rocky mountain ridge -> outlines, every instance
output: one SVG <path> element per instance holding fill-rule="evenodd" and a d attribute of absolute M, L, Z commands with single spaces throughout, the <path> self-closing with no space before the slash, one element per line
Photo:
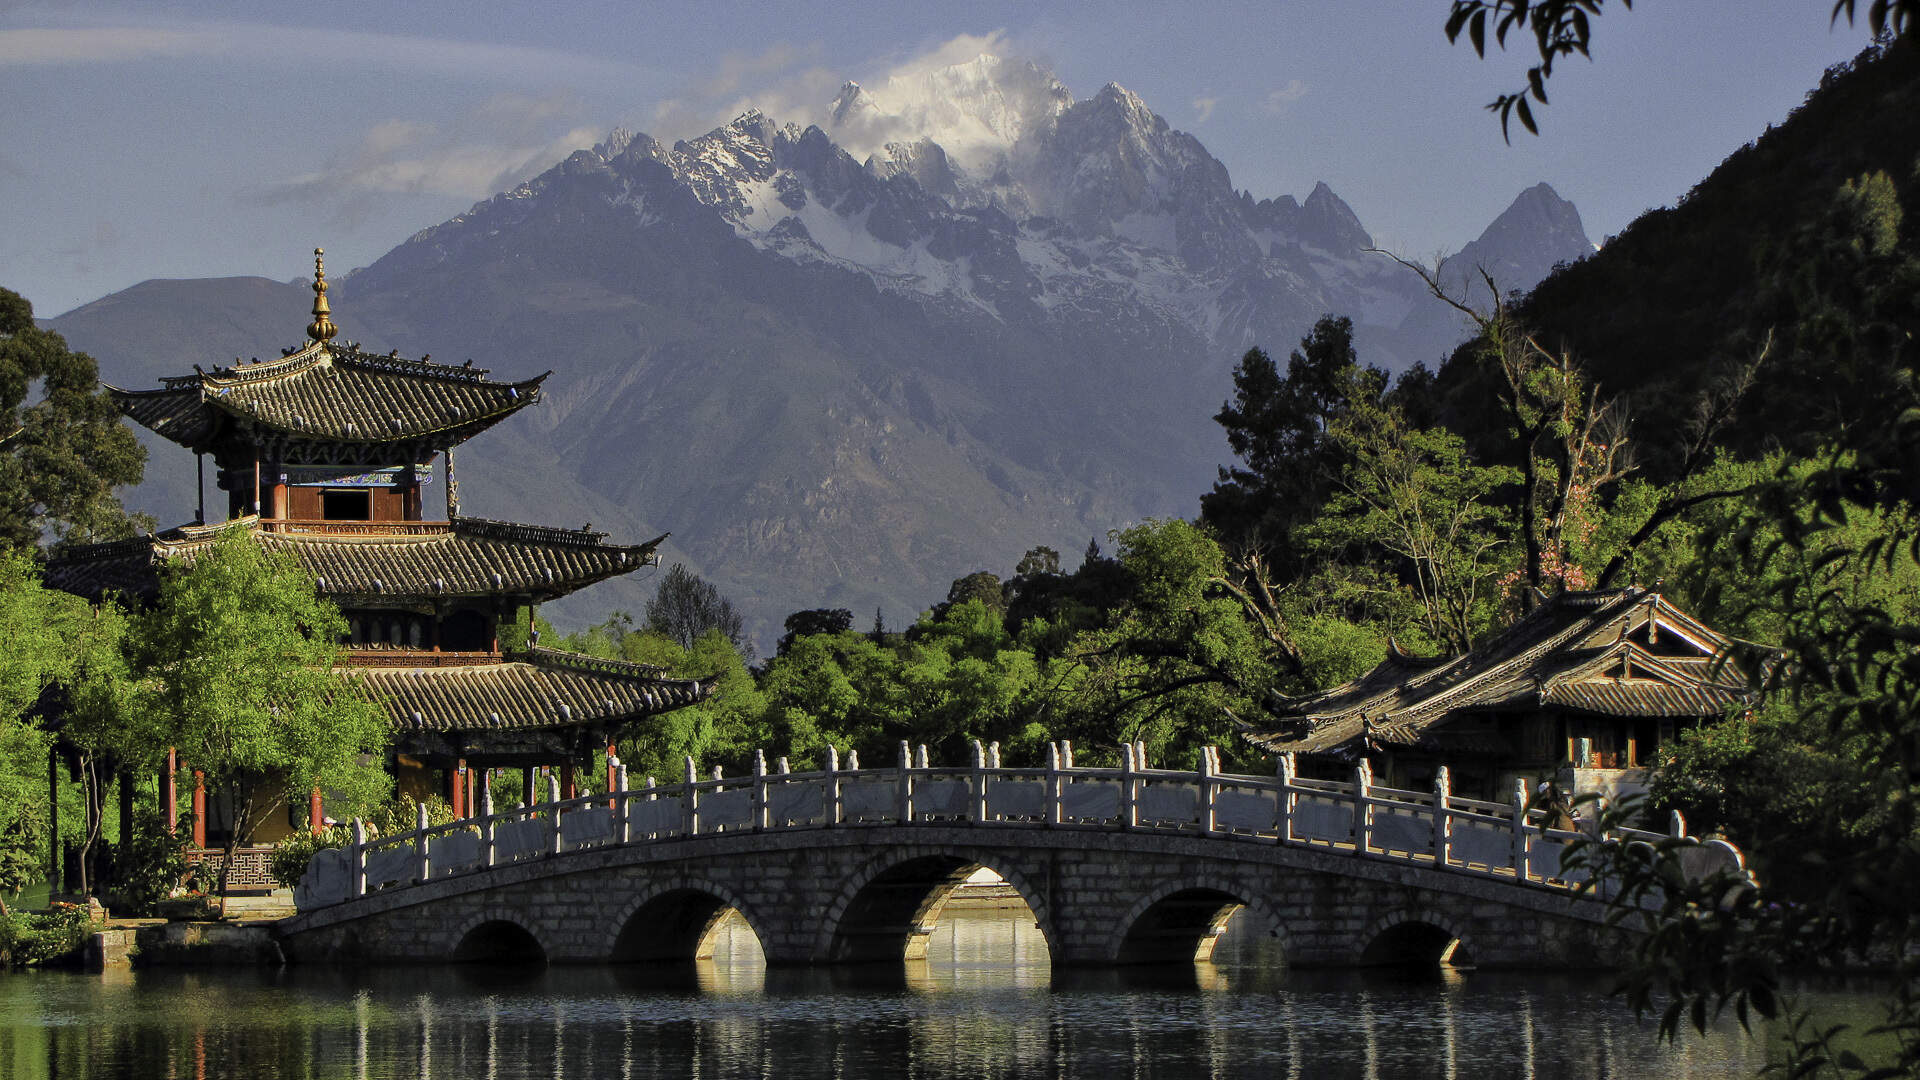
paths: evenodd
<path fill-rule="evenodd" d="M 344 335 L 405 354 L 471 358 L 505 377 L 556 368 L 545 404 L 471 445 L 460 463 L 466 511 L 565 524 L 588 519 L 623 536 L 675 532 L 674 551 L 743 605 L 768 641 L 787 611 L 824 604 L 907 619 L 972 569 L 1005 569 L 1036 543 L 1078 552 L 1090 537 L 1150 515 L 1188 515 L 1228 451 L 1209 418 L 1229 391 L 1231 365 L 1252 344 L 1284 354 L 1324 312 L 1352 315 L 1364 359 L 1396 369 L 1441 357 L 1459 333 L 1420 325 L 1433 304 L 1410 273 L 1376 252 L 1358 216 L 1323 182 L 1305 198 L 1252 199 L 1205 148 L 1116 84 L 1080 102 L 1038 65 L 981 58 L 907 87 L 843 88 L 825 128 L 783 124 L 756 111 L 674 146 L 625 130 L 404 243 L 368 267 L 338 278 L 331 296 Z M 203 360 L 258 354 L 286 341 L 236 342 L 181 315 L 219 309 L 224 328 L 284 324 L 291 342 L 305 315 L 295 289 L 252 280 L 138 286 L 53 321 L 119 385 L 143 386 Z M 1539 187 L 1478 241 L 1473 257 L 1525 266 L 1591 249 Z M 169 521 L 191 511 L 191 462 L 157 448 L 155 493 L 133 500 Z M 577 599 L 557 613 L 580 621 L 639 604 L 651 587 L 629 579 Z M 172 314 L 141 324 L 140 311 L 164 296 Z"/>

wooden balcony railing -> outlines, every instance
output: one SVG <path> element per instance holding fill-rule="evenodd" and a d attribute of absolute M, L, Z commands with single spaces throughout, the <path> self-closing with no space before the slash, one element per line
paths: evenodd
<path fill-rule="evenodd" d="M 449 521 L 344 521 L 305 519 L 262 519 L 258 524 L 263 531 L 279 533 L 317 533 L 343 535 L 435 535 L 453 531 Z"/>

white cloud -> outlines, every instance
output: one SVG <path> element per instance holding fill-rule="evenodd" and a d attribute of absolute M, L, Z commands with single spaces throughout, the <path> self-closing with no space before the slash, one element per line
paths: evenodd
<path fill-rule="evenodd" d="M 385 119 L 369 126 L 356 144 L 334 154 L 322 168 L 282 178 L 254 192 L 253 200 L 270 204 L 292 202 L 331 206 L 344 221 L 363 219 L 374 197 L 395 194 L 433 195 L 478 200 L 508 188 L 560 161 L 574 150 L 591 146 L 601 134 L 596 128 L 577 124 L 555 133 L 580 107 L 569 95 L 531 96 L 504 93 L 487 100 L 450 126 L 409 119 Z"/>
<path fill-rule="evenodd" d="M 60 64 L 117 63 L 150 58 L 170 58 L 217 53 L 223 48 L 219 35 L 202 31 L 172 31 L 149 28 L 98 27 L 90 28 L 31 28 L 0 31 L 0 66 Z"/>
<path fill-rule="evenodd" d="M 1195 111 L 1197 118 L 1196 122 L 1203 124 L 1209 120 L 1212 113 L 1221 99 L 1211 96 L 1202 96 L 1194 98 L 1191 105 Z"/>
<path fill-rule="evenodd" d="M 1264 97 L 1263 106 L 1267 111 L 1278 114 L 1286 112 L 1291 105 L 1306 96 L 1309 91 L 1307 84 L 1296 77 L 1288 81 L 1285 86 L 1271 91 Z"/>
<path fill-rule="evenodd" d="M 143 59 L 215 56 L 277 67 L 322 57 L 329 65 L 384 67 L 486 80 L 503 77 L 556 83 L 611 79 L 628 85 L 650 72 L 634 64 L 552 49 L 330 28 L 216 21 L 143 24 L 131 20 L 127 25 L 54 26 L 0 31 L 0 65 L 119 63 Z"/>

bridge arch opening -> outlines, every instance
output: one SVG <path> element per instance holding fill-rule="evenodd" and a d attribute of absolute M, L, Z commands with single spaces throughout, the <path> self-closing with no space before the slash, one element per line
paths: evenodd
<path fill-rule="evenodd" d="M 1421 970 L 1468 967 L 1474 966 L 1462 940 L 1451 930 L 1427 921 L 1410 919 L 1385 928 L 1368 942 L 1361 955 L 1361 963 L 1366 966 Z"/>
<path fill-rule="evenodd" d="M 545 950 L 531 932 L 517 923 L 502 918 L 481 922 L 465 933 L 455 947 L 452 958 L 455 963 L 501 966 L 539 966 L 547 963 Z"/>
<path fill-rule="evenodd" d="M 958 854 L 938 854 L 909 858 L 874 874 L 847 902 L 835 923 L 825 959 L 835 963 L 889 963 L 931 961 L 967 964 L 991 956 L 1020 965 L 1035 960 L 1052 960 L 1047 935 L 1023 890 L 997 868 Z M 994 922 L 1004 929 L 1018 924 L 1022 931 L 1005 936 L 979 926 L 963 941 L 955 926 L 941 927 L 942 916 L 961 915 Z M 1028 954 L 1037 945 L 1039 956 Z M 936 937 L 943 928 L 952 932 Z"/>
<path fill-rule="evenodd" d="M 671 889 L 642 903 L 625 921 L 615 941 L 611 960 L 616 963 L 638 963 L 713 960 L 733 964 L 764 964 L 764 951 L 756 933 L 742 914 L 727 900 L 697 888 Z"/>
<path fill-rule="evenodd" d="M 1205 962 L 1212 959 L 1216 943 L 1245 904 L 1239 897 L 1215 888 L 1195 887 L 1175 891 L 1154 902 L 1133 921 L 1121 942 L 1116 959 L 1120 964 L 1153 964 Z"/>

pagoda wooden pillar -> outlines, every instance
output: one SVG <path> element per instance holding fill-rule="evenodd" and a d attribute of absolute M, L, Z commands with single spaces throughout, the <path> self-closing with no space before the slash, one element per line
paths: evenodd
<path fill-rule="evenodd" d="M 533 806 L 537 801 L 535 797 L 537 783 L 541 769 L 535 766 L 529 765 L 523 767 L 523 806 Z"/>
<path fill-rule="evenodd" d="M 570 759 L 561 764 L 561 799 L 566 800 L 574 799 L 577 795 L 575 768 L 574 762 Z"/>
<path fill-rule="evenodd" d="M 466 817 L 466 778 L 467 768 L 465 759 L 457 759 L 453 767 L 449 769 L 448 782 L 449 803 L 454 817 L 458 819 Z"/>
<path fill-rule="evenodd" d="M 130 851 L 130 842 L 133 835 L 134 819 L 134 772 L 122 769 L 118 774 L 119 788 L 118 807 L 121 851 Z"/>
<path fill-rule="evenodd" d="M 204 771 L 196 769 L 193 770 L 194 786 L 191 805 L 193 818 L 192 833 L 192 842 L 195 847 L 203 849 L 207 846 L 207 797 Z"/>
<path fill-rule="evenodd" d="M 618 755 L 616 742 L 609 740 L 606 746 L 605 757 L 606 782 L 604 790 L 608 792 L 616 791 L 617 779 L 617 767 Z"/>
<path fill-rule="evenodd" d="M 320 787 L 316 784 L 310 792 L 309 807 L 309 827 L 311 832 L 316 835 L 322 833 L 325 829 L 323 799 Z"/>
<path fill-rule="evenodd" d="M 50 748 L 48 759 L 49 862 L 51 869 L 49 880 L 51 890 L 55 892 L 64 891 L 60 842 L 58 788 L 60 760 L 57 750 Z"/>
<path fill-rule="evenodd" d="M 159 797 L 166 830 L 170 835 L 175 831 L 178 814 L 176 774 L 179 767 L 177 748 L 168 747 L 164 770 L 160 778 L 160 786 Z"/>

